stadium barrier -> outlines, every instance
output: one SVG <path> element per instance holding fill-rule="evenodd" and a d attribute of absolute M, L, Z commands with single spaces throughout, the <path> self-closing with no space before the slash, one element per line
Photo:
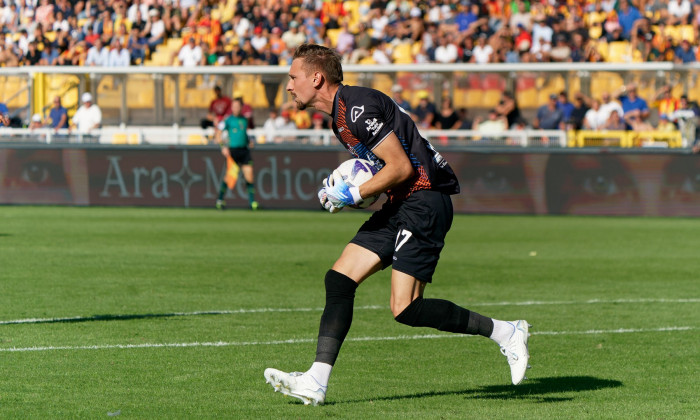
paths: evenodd
<path fill-rule="evenodd" d="M 598 153 L 597 149 L 474 148 L 450 145 L 437 147 L 452 167 L 460 182 L 461 193 L 452 197 L 455 211 L 462 213 L 680 216 L 700 216 L 700 159 L 679 149 L 658 149 L 645 152 L 623 149 L 608 153 Z M 137 145 L 19 144 L 0 147 L 0 204 L 43 204 L 66 205 L 213 207 L 225 169 L 224 159 L 215 146 Z M 258 145 L 254 150 L 256 195 L 263 209 L 320 209 L 316 194 L 323 179 L 350 155 L 339 146 L 325 147 L 267 143 Z M 227 206 L 233 208 L 247 206 L 245 183 L 240 177 L 238 185 L 227 194 Z"/>
<path fill-rule="evenodd" d="M 197 127 L 181 127 L 176 125 L 163 127 L 106 127 L 87 134 L 82 134 L 63 129 L 58 131 L 46 128 L 28 129 L 0 128 L 0 143 L 42 143 L 51 144 L 56 143 L 118 145 L 156 144 L 169 145 L 192 145 L 197 146 L 213 144 L 213 129 L 203 130 Z M 559 130 L 510 130 L 492 134 L 486 134 L 473 130 L 422 130 L 420 134 L 437 145 L 468 145 L 474 147 L 531 147 L 562 148 L 567 147 L 567 133 Z M 256 144 L 287 144 L 321 146 L 334 146 L 339 145 L 332 130 L 267 130 L 259 128 L 249 130 L 249 135 Z"/>
<path fill-rule="evenodd" d="M 262 112 L 272 106 L 277 107 L 291 99 L 284 88 L 288 66 L 240 66 L 183 68 L 179 67 L 150 67 L 100 68 L 96 67 L 32 66 L 33 67 L 0 68 L 0 101 L 6 101 L 13 114 L 27 123 L 34 113 L 46 114 L 54 96 L 61 96 L 71 115 L 77 107 L 80 94 L 90 91 L 103 112 L 103 123 L 108 126 L 172 125 L 197 126 L 212 98 L 213 85 L 221 85 L 227 94 L 239 91 L 246 102 Z M 551 93 L 568 92 L 571 100 L 578 91 L 598 99 L 603 92 L 613 92 L 628 82 L 637 82 L 639 93 L 651 106 L 657 91 L 662 85 L 672 85 L 674 98 L 686 93 L 691 101 L 700 101 L 700 86 L 697 82 L 698 63 L 681 65 L 668 62 L 654 63 L 526 63 L 510 64 L 498 63 L 486 65 L 470 64 L 428 64 L 350 65 L 344 67 L 345 80 L 347 84 L 373 87 L 389 94 L 393 85 L 403 86 L 403 97 L 413 105 L 418 103 L 418 91 L 426 91 L 434 102 L 439 104 L 444 96 L 452 98 L 455 108 L 466 108 L 473 111 L 486 110 L 497 105 L 504 89 L 514 93 L 522 109 L 532 111 L 546 102 Z M 268 102 L 271 86 L 274 92 L 273 104 Z"/>
<path fill-rule="evenodd" d="M 582 131 L 569 133 L 568 147 L 620 147 L 624 148 L 647 147 L 668 147 L 673 148 L 690 147 L 689 143 L 687 139 L 683 139 L 681 133 L 677 131 L 664 132 L 660 131 L 586 131 Z"/>

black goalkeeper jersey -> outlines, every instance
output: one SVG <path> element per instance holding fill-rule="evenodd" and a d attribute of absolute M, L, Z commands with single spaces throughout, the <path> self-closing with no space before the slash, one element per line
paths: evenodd
<path fill-rule="evenodd" d="M 347 86 L 341 84 L 336 94 L 332 115 L 333 122 L 332 128 L 336 136 L 353 156 L 371 161 L 380 170 L 385 164 L 371 151 L 393 132 L 399 139 L 415 170 L 415 176 L 386 192 L 391 202 L 407 198 L 412 192 L 420 190 L 434 190 L 449 194 L 459 193 L 459 183 L 451 167 L 433 147 L 428 140 L 422 137 L 411 117 L 388 96 L 374 89 L 361 87 Z"/>

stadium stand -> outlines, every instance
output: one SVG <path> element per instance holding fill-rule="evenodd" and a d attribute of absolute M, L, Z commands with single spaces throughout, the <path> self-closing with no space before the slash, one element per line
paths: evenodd
<path fill-rule="evenodd" d="M 569 63 L 572 70 L 584 62 L 620 64 L 657 62 L 694 63 L 698 58 L 697 16 L 675 18 L 668 1 L 631 0 L 631 6 L 641 18 L 628 23 L 615 3 L 584 0 L 545 2 L 481 2 L 478 14 L 465 2 L 386 2 L 363 0 L 316 2 L 296 0 L 268 0 L 263 8 L 254 2 L 238 0 L 196 1 L 179 9 L 169 2 L 136 2 L 132 0 L 109 0 L 85 3 L 85 7 L 61 11 L 66 18 L 57 22 L 57 7 L 41 11 L 46 20 L 38 23 L 32 2 L 19 2 L 15 15 L 7 12 L 2 24 L 6 48 L 0 56 L 0 66 L 60 66 L 73 64 L 108 67 L 115 63 L 110 57 L 125 49 L 131 57 L 131 65 L 145 68 L 182 66 L 176 58 L 191 37 L 196 41 L 192 53 L 199 67 L 210 67 L 289 64 L 295 45 L 304 41 L 336 46 L 346 24 L 354 36 L 353 51 L 343 56 L 362 65 L 376 65 L 383 57 L 372 57 L 377 48 L 386 49 L 389 62 L 399 65 L 432 64 L 444 43 L 457 51 L 452 63 Z M 417 104 L 416 92 L 427 88 L 436 99 L 449 94 L 455 106 L 481 112 L 499 105 L 504 90 L 512 91 L 524 115 L 530 117 L 554 94 L 565 91 L 571 101 L 579 93 L 585 93 L 587 106 L 607 93 L 619 93 L 625 84 L 636 81 L 639 93 L 653 109 L 659 85 L 679 82 L 670 75 L 646 75 L 598 71 L 588 74 L 520 73 L 516 76 L 486 71 L 467 77 L 467 84 L 448 75 L 442 83 L 427 75 L 404 84 L 406 99 L 413 105 Z M 164 111 L 152 111 L 160 105 L 165 111 L 179 107 L 205 111 L 211 99 L 212 84 L 219 80 L 202 74 L 163 77 L 161 89 L 146 69 L 143 74 L 128 75 L 125 94 L 121 82 L 108 74 L 93 78 L 59 74 L 40 75 L 32 88 L 25 77 L 6 75 L 0 77 L 3 91 L 0 97 L 10 108 L 44 112 L 52 97 L 61 96 L 71 116 L 77 106 L 80 91 L 93 91 L 104 110 L 115 109 L 126 94 L 129 109 L 164 115 Z M 243 92 L 244 100 L 263 116 L 267 112 L 269 92 L 260 74 L 236 75 L 226 89 Z M 387 92 L 404 76 L 397 74 L 347 72 L 346 83 L 366 85 Z M 685 93 L 690 101 L 700 100 L 700 86 L 693 77 L 673 87 L 675 99 Z M 275 96 L 274 107 L 281 107 L 287 99 L 282 92 Z M 679 49 L 684 40 L 690 42 L 690 52 Z M 41 85 L 41 92 L 32 94 L 28 90 Z M 94 47 L 98 38 L 104 46 L 100 51 Z M 485 47 L 477 46 L 477 40 L 486 38 Z M 654 143 L 678 144 L 654 138 Z M 657 112 L 648 121 L 655 125 Z"/>

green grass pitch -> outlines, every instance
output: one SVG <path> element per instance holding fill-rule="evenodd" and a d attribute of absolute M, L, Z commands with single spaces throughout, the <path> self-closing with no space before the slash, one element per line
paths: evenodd
<path fill-rule="evenodd" d="M 532 368 L 522 386 L 512 386 L 506 361 L 491 340 L 410 328 L 394 322 L 389 309 L 389 271 L 378 273 L 358 289 L 353 326 L 333 372 L 325 406 L 309 407 L 273 391 L 261 376 L 265 367 L 305 371 L 313 360 L 318 323 L 324 301 L 323 276 L 368 213 L 348 210 L 341 213 L 183 209 L 0 207 L 0 418 L 137 418 L 374 418 L 378 419 L 495 418 L 687 419 L 696 417 L 700 409 L 700 316 L 699 219 L 484 216 L 456 216 L 432 285 L 426 289 L 426 296 L 449 299 L 472 310 L 501 319 L 525 318 L 533 325 L 530 346 Z"/>

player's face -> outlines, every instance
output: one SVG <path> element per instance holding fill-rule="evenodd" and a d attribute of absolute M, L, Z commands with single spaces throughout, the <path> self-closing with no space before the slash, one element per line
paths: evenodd
<path fill-rule="evenodd" d="M 311 106 L 316 93 L 316 90 L 313 84 L 314 73 L 308 74 L 302 69 L 302 59 L 295 59 L 292 63 L 289 73 L 289 81 L 286 87 L 286 89 L 292 96 L 299 110 L 303 110 Z"/>

